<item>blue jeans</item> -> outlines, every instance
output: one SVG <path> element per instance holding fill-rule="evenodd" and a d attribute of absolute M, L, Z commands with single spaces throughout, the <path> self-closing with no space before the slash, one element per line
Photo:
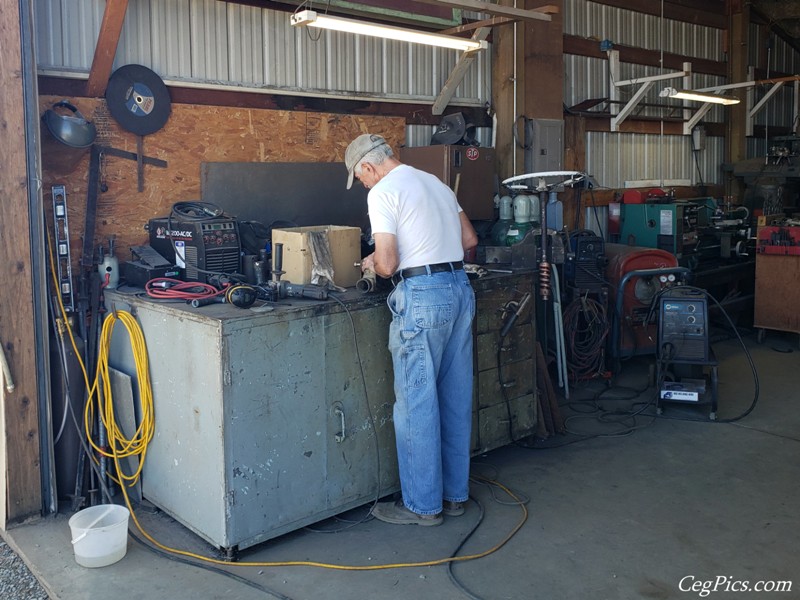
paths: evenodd
<path fill-rule="evenodd" d="M 468 499 L 468 490 L 472 413 L 473 361 L 472 321 L 475 315 L 475 296 L 465 272 L 461 270 L 413 277 L 401 280 L 389 296 L 387 302 L 393 314 L 389 338 L 389 348 L 393 356 L 395 401 L 393 413 L 399 470 L 403 499 L 407 508 L 418 514 L 435 514 L 441 512 L 443 500 L 461 502 Z"/>

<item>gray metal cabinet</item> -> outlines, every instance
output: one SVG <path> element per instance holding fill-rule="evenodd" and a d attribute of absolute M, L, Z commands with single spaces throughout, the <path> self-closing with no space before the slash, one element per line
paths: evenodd
<path fill-rule="evenodd" d="M 260 314 L 222 304 L 195 309 L 179 304 L 161 304 L 109 291 L 106 302 L 133 309 L 143 329 L 148 348 L 157 432 L 148 450 L 142 482 L 143 496 L 211 543 L 223 549 L 244 548 L 362 504 L 399 489 L 391 414 L 393 400 L 391 366 L 387 345 L 389 314 L 382 299 L 357 298 L 348 303 L 354 323 L 338 304 L 297 301 L 294 306 Z M 123 327 L 112 338 L 111 365 L 132 375 L 132 359 Z M 353 335 L 354 324 L 365 378 L 366 398 Z"/>
<path fill-rule="evenodd" d="M 473 454 L 485 452 L 534 434 L 537 422 L 536 368 L 535 351 L 535 321 L 532 317 L 534 301 L 530 302 L 501 344 L 500 334 L 505 316 L 503 309 L 511 302 L 519 302 L 526 292 L 535 293 L 532 275 L 528 273 L 475 282 L 477 313 L 475 323 L 475 386 L 472 437 Z"/>
<path fill-rule="evenodd" d="M 383 294 L 362 295 L 352 290 L 342 297 L 350 316 L 339 303 L 302 300 L 261 313 L 217 303 L 197 309 L 185 305 L 155 303 L 146 298 L 107 291 L 106 306 L 133 310 L 141 326 L 147 343 L 155 409 L 156 433 L 147 453 L 142 482 L 143 496 L 212 544 L 228 551 L 243 549 L 399 490 L 392 413 L 394 397 L 391 357 L 387 349 L 390 314 Z M 478 454 L 509 443 L 507 411 L 511 410 L 514 439 L 532 434 L 536 423 L 532 321 L 525 315 L 504 341 L 503 376 L 516 381 L 505 398 L 500 391 L 496 365 L 488 358 L 496 349 L 503 305 L 531 286 L 531 276 L 495 277 L 474 282 L 478 304 L 472 453 Z M 125 328 L 118 326 L 112 337 L 110 365 L 132 376 L 135 372 Z"/>

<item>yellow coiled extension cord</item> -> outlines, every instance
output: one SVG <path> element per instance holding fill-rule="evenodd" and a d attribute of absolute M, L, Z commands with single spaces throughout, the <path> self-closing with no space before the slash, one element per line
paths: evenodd
<path fill-rule="evenodd" d="M 132 314 L 118 309 L 108 314 L 103 322 L 98 349 L 98 361 L 94 389 L 99 392 L 92 395 L 86 405 L 84 413 L 84 424 L 88 439 L 91 445 L 98 454 L 115 460 L 117 467 L 117 483 L 122 486 L 132 486 L 139 480 L 146 456 L 147 446 L 154 436 L 155 426 L 152 390 L 150 380 L 147 350 L 142 330 Z M 126 436 L 115 418 L 108 360 L 108 355 L 113 331 L 118 321 L 127 329 L 133 354 L 139 391 L 140 407 L 140 424 L 130 438 Z M 101 447 L 93 440 L 91 434 L 95 412 L 95 403 L 103 426 L 107 433 L 107 447 Z M 118 460 L 130 457 L 139 457 L 138 468 L 128 476 L 119 467 Z"/>

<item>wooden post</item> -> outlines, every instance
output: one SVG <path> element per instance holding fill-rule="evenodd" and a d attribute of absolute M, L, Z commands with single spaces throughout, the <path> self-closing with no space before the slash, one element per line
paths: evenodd
<path fill-rule="evenodd" d="M 728 11 L 730 26 L 728 33 L 729 46 L 728 51 L 728 83 L 735 83 L 747 80 L 748 48 L 750 13 L 749 3 L 742 0 L 728 0 Z M 742 100 L 739 104 L 728 107 L 725 153 L 725 163 L 732 164 L 746 159 L 746 135 L 747 113 L 746 90 L 735 90 L 733 93 Z M 740 182 L 730 174 L 729 179 L 726 183 L 726 194 L 741 198 L 743 190 Z"/>
<path fill-rule="evenodd" d="M 523 113 L 524 86 L 525 76 L 522 37 L 524 33 L 524 26 L 520 22 L 493 29 L 492 79 L 493 109 L 496 116 L 495 135 L 496 172 L 501 180 L 522 172 L 515 169 L 517 165 L 521 167 L 523 158 L 523 148 L 516 147 L 513 133 L 517 116 Z M 513 0 L 499 0 L 498 4 L 513 6 Z M 520 126 L 518 133 L 521 143 L 524 133 Z"/>
<path fill-rule="evenodd" d="M 6 528 L 7 523 L 21 520 L 41 511 L 42 495 L 40 476 L 40 461 L 37 378 L 45 375 L 36 373 L 36 346 L 34 334 L 32 243 L 30 239 L 29 183 L 27 176 L 26 143 L 31 143 L 25 128 L 25 116 L 20 5 L 30 7 L 28 2 L 6 2 L 0 13 L 0 45 L 3 49 L 3 66 L 0 70 L 0 97 L 4 100 L 0 116 L 0 131 L 3 142 L 0 147 L 0 199 L 0 279 L 3 283 L 0 294 L 0 339 L 16 385 L 9 393 L 4 386 L 0 387 L 0 528 Z"/>
<path fill-rule="evenodd" d="M 563 120 L 563 96 L 564 80 L 563 51 L 563 0 L 558 0 L 547 4 L 555 6 L 558 10 L 552 14 L 550 22 L 541 21 L 524 23 L 524 71 L 525 75 L 524 86 L 524 114 L 530 118 Z"/>

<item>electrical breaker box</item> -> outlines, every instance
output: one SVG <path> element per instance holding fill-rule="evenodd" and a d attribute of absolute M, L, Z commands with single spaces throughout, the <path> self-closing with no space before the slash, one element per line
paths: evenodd
<path fill-rule="evenodd" d="M 471 220 L 490 220 L 494 218 L 494 210 L 495 150 L 491 148 L 457 145 L 436 145 L 400 149 L 400 160 L 406 164 L 434 175 L 455 191 L 460 205 Z"/>
<path fill-rule="evenodd" d="M 283 279 L 298 284 L 311 284 L 313 261 L 311 247 L 310 232 L 325 232 L 329 241 L 334 272 L 334 283 L 341 287 L 353 287 L 361 276 L 360 262 L 361 258 L 361 229 L 357 227 L 327 225 L 277 229 L 272 230 L 273 253 L 276 244 L 283 244 Z"/>
<path fill-rule="evenodd" d="M 524 158 L 525 172 L 539 172 L 558 171 L 562 170 L 564 147 L 564 121 L 556 119 L 525 119 L 525 149 Z"/>

